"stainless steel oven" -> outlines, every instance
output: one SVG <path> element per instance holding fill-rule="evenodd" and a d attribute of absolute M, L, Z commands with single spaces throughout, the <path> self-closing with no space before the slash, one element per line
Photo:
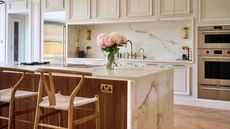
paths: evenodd
<path fill-rule="evenodd" d="M 211 50 L 206 49 L 202 50 L 199 50 L 199 54 L 200 53 L 203 55 L 199 55 L 198 58 L 199 78 L 199 84 L 205 84 L 216 85 L 229 86 L 230 88 L 230 49 L 228 50 Z M 219 55 L 214 54 L 217 53 L 223 53 Z M 207 52 L 209 53 L 206 53 Z"/>
<path fill-rule="evenodd" d="M 219 27 L 200 27 L 198 32 L 199 36 L 199 40 L 198 59 L 198 97 L 207 99 L 224 100 L 230 101 L 230 28 L 229 26 L 222 27 L 218 26 Z M 227 28 L 229 27 L 229 31 Z"/>
<path fill-rule="evenodd" d="M 215 50 L 217 49 L 201 49 L 203 50 L 199 50 L 198 63 L 198 83 L 199 81 L 198 96 L 200 98 L 212 99 L 219 100 L 226 100 L 230 101 L 230 49 L 224 49 L 226 50 L 221 49 Z"/>
<path fill-rule="evenodd" d="M 199 43 L 199 48 L 224 48 L 222 49 L 229 48 L 230 46 L 230 26 L 207 26 L 203 27 L 199 27 L 198 33 Z"/>

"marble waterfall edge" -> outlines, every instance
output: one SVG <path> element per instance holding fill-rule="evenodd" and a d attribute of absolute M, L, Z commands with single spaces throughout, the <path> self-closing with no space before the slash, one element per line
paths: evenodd
<path fill-rule="evenodd" d="M 134 81 L 133 95 L 134 99 L 132 103 L 132 129 L 172 129 L 173 127 L 173 70 L 166 70 L 168 71 L 164 71 L 152 74 L 152 75 L 140 78 Z"/>

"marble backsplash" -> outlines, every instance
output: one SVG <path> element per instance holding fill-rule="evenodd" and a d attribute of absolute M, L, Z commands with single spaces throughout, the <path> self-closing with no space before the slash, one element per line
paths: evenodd
<path fill-rule="evenodd" d="M 131 23 L 108 24 L 86 25 L 68 25 L 68 58 L 72 58 L 76 57 L 76 49 L 78 46 L 82 50 L 87 51 L 87 46 L 91 46 L 91 49 L 87 53 L 86 58 L 104 58 L 104 55 L 99 46 L 96 45 L 96 39 L 98 34 L 103 33 L 108 34 L 112 32 L 117 32 L 122 33 L 127 36 L 128 39 L 132 41 L 133 45 L 133 50 L 137 53 L 139 60 L 143 54 L 139 52 L 139 48 L 144 48 L 146 54 L 148 59 L 161 60 L 173 60 L 180 59 L 182 54 L 187 52 L 182 50 L 182 46 L 186 45 L 193 49 L 193 29 L 191 20 L 185 20 L 181 21 L 165 21 L 153 22 Z M 121 47 L 120 51 L 125 58 L 125 54 L 130 51 L 130 46 L 127 46 L 127 48 Z M 184 40 L 184 27 L 189 27 L 188 34 L 189 38 Z M 91 40 L 88 40 L 89 36 L 89 29 L 91 32 L 90 36 Z"/>

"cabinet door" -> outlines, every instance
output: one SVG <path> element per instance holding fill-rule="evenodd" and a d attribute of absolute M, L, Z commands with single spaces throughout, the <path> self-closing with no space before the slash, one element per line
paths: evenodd
<path fill-rule="evenodd" d="M 199 15 L 199 19 L 200 23 L 207 23 L 209 22 L 222 23 L 224 22 L 229 24 L 230 18 L 230 0 L 217 0 L 219 1 L 213 0 L 199 0 L 199 10 L 200 14 Z"/>
<path fill-rule="evenodd" d="M 53 11 L 64 10 L 65 6 L 64 0 L 45 0 L 45 10 L 48 11 Z"/>
<path fill-rule="evenodd" d="M 26 0 L 21 0 L 19 1 L 12 1 L 7 3 L 7 12 L 10 13 L 24 13 L 29 11 L 29 6 L 30 6 L 28 1 Z"/>
<path fill-rule="evenodd" d="M 90 0 L 70 0 L 69 5 L 70 3 L 69 14 L 70 12 L 69 16 L 70 14 L 70 19 L 72 20 L 76 19 L 74 20 L 85 19 L 90 19 Z"/>
<path fill-rule="evenodd" d="M 186 14 L 190 14 L 191 7 L 190 2 L 191 4 L 190 0 L 175 0 L 175 15 Z"/>
<path fill-rule="evenodd" d="M 174 15 L 175 11 L 174 13 L 174 0 L 159 0 L 159 10 L 160 16 Z"/>
<path fill-rule="evenodd" d="M 119 12 L 120 5 L 119 7 L 120 0 L 96 0 L 96 17 L 99 18 L 112 18 L 119 17 L 119 16 L 120 10 Z"/>
<path fill-rule="evenodd" d="M 174 67 L 174 94 L 186 95 L 190 95 L 190 67 Z"/>
<path fill-rule="evenodd" d="M 190 0 L 160 0 L 159 3 L 159 10 L 160 16 L 170 16 L 170 15 L 172 16 L 184 14 L 189 14 L 190 12 Z"/>
<path fill-rule="evenodd" d="M 128 17 L 137 16 L 151 16 L 153 15 L 154 1 L 156 0 L 126 0 L 126 14 Z"/>

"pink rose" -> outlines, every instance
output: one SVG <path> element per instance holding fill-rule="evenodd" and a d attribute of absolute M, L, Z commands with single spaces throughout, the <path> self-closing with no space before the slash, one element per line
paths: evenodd
<path fill-rule="evenodd" d="M 97 45 L 100 46 L 105 46 L 104 41 L 104 39 L 107 35 L 103 33 L 102 33 L 98 35 L 97 38 Z"/>
<path fill-rule="evenodd" d="M 128 41 L 126 37 L 123 35 L 121 35 L 121 44 L 127 44 L 127 40 Z"/>
<path fill-rule="evenodd" d="M 104 42 L 105 46 L 110 47 L 110 46 L 114 45 L 114 43 L 111 37 L 109 36 L 105 36 L 104 38 Z"/>
<path fill-rule="evenodd" d="M 109 36 L 111 37 L 112 41 L 119 45 L 125 44 L 127 42 L 127 38 L 122 34 L 115 32 L 111 33 Z"/>

